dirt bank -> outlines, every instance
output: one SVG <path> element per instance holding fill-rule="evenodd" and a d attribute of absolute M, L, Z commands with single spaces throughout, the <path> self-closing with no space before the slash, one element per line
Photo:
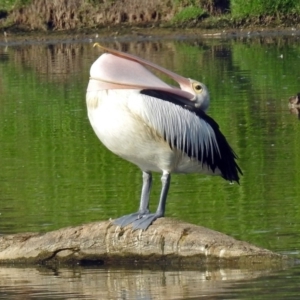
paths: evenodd
<path fill-rule="evenodd" d="M 185 8 L 187 1 L 169 1 L 153 0 L 149 1 L 129 0 L 120 0 L 116 1 L 106 0 L 101 1 L 76 0 L 60 1 L 32 0 L 31 3 L 24 6 L 17 6 L 8 12 L 0 14 L 0 26 L 13 27 L 25 30 L 44 30 L 42 31 L 79 29 L 112 26 L 126 24 L 144 26 L 165 24 L 172 21 L 174 16 Z M 186 16 L 183 16 L 183 21 L 190 21 L 197 22 L 201 15 L 205 16 L 220 14 L 229 8 L 229 1 L 211 1 L 197 0 L 194 6 L 189 9 Z"/>
<path fill-rule="evenodd" d="M 113 36 L 128 35 L 140 37 L 147 36 L 180 35 L 184 36 L 201 32 L 213 35 L 228 34 L 238 34 L 244 30 L 256 32 L 283 30 L 288 27 L 294 30 L 299 29 L 300 16 L 295 15 L 276 17 L 261 17 L 249 19 L 235 20 L 228 14 L 229 8 L 229 1 L 213 0 L 215 1 L 196 0 L 192 8 L 188 5 L 189 1 L 169 1 L 153 0 L 144 2 L 137 0 L 105 0 L 101 1 L 79 0 L 60 1 L 32 0 L 30 4 L 15 7 L 10 11 L 0 11 L 0 28 L 5 34 L 4 38 L 11 36 L 32 36 L 53 35 L 57 36 L 68 35 L 92 38 L 96 36 Z M 191 8 L 179 19 L 174 18 L 186 8 Z"/>

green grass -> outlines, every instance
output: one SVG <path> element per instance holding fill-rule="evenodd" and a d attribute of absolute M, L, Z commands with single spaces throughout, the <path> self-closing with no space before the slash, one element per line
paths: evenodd
<path fill-rule="evenodd" d="M 181 10 L 180 12 L 175 15 L 172 21 L 176 23 L 181 23 L 191 21 L 195 19 L 197 19 L 205 15 L 206 13 L 202 8 L 198 7 L 190 6 L 191 7 L 186 7 Z"/>
<path fill-rule="evenodd" d="M 272 15 L 289 14 L 300 13 L 300 5 L 299 0 L 231 0 L 230 4 L 231 12 L 234 17 L 252 17 L 266 15 Z"/>
<path fill-rule="evenodd" d="M 1 0 L 0 3 L 0 10 L 6 10 L 8 11 L 14 8 L 15 7 L 29 4 L 32 0 Z"/>

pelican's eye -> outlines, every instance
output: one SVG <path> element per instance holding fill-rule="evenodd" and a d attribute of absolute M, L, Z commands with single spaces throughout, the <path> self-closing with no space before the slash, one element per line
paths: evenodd
<path fill-rule="evenodd" d="M 201 93 L 203 89 L 201 85 L 197 82 L 194 82 L 192 85 L 194 90 L 197 94 Z"/>

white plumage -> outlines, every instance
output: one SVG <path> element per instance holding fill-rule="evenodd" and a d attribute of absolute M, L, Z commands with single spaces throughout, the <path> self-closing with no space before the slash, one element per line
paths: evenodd
<path fill-rule="evenodd" d="M 86 96 L 89 120 L 96 134 L 101 141 L 110 151 L 135 164 L 143 171 L 143 185 L 139 211 L 115 220 L 116 224 L 122 226 L 132 223 L 134 229 L 146 229 L 155 219 L 164 215 L 171 173 L 200 173 L 212 175 L 222 175 L 225 179 L 238 181 L 238 175 L 241 171 L 235 162 L 235 155 L 215 122 L 203 112 L 207 109 L 209 102 L 209 96 L 207 88 L 204 84 L 183 77 L 149 62 L 134 56 L 99 46 L 114 54 L 104 54 L 91 66 L 91 76 Z M 153 172 L 163 172 L 162 181 L 162 191 L 158 208 L 156 213 L 150 214 L 148 207 Z M 159 70 L 179 82 L 181 89 L 173 87 L 165 83 L 145 68 L 143 64 Z"/>

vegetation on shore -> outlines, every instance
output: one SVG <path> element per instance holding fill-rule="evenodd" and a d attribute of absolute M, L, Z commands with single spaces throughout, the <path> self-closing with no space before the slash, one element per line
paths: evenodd
<path fill-rule="evenodd" d="M 131 0 L 70 0 L 66 1 L 58 0 L 2 0 L 0 6 L 0 28 L 30 31 L 35 30 L 49 31 L 90 29 L 111 26 L 133 26 L 188 27 L 210 28 L 214 29 L 223 28 L 231 28 L 255 26 L 267 26 L 271 27 L 286 26 L 296 26 L 300 21 L 300 0 L 179 0 L 153 0 L 149 1 Z"/>

